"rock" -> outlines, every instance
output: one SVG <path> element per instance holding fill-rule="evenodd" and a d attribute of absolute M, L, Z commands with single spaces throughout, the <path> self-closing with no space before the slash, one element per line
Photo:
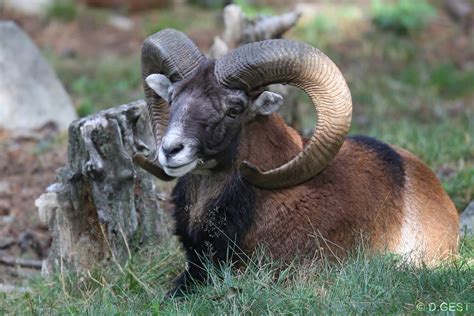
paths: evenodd
<path fill-rule="evenodd" d="M 50 122 L 54 122 L 62 130 L 66 130 L 69 124 L 77 117 L 71 101 L 52 68 L 43 57 L 38 49 L 27 35 L 14 23 L 14 22 L 2 21 L 0 25 L 0 128 L 17 131 L 22 129 L 29 130 L 41 127 Z"/>
<path fill-rule="evenodd" d="M 132 31 L 134 27 L 134 24 L 133 20 L 127 17 L 118 15 L 111 15 L 113 16 L 109 17 L 108 23 L 115 28 L 122 31 Z"/>
<path fill-rule="evenodd" d="M 474 201 L 471 201 L 470 203 L 462 213 L 461 212 L 460 219 L 460 228 L 459 228 L 461 237 L 462 236 L 467 235 L 473 235 L 474 233 Z"/>

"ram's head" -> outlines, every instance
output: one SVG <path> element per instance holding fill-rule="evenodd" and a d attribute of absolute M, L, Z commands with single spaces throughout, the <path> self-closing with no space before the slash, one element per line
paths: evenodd
<path fill-rule="evenodd" d="M 344 79 L 332 61 L 317 49 L 299 42 L 284 40 L 270 40 L 242 46 L 217 61 L 207 59 L 183 33 L 168 29 L 154 34 L 145 41 L 142 50 L 142 69 L 143 83 L 158 149 L 156 155 L 150 159 L 140 155 L 135 156 L 137 163 L 163 180 L 181 176 L 193 171 L 208 171 L 221 170 L 229 167 L 236 155 L 241 128 L 255 117 L 272 113 L 283 103 L 282 96 L 264 90 L 265 86 L 275 83 L 293 84 L 307 92 L 315 105 L 317 114 L 317 125 L 313 135 L 302 152 L 287 163 L 275 169 L 264 171 L 247 162 L 241 162 L 240 169 L 242 176 L 254 185 L 264 188 L 278 188 L 296 185 L 316 175 L 332 160 L 342 144 L 349 128 L 351 117 L 351 97 Z"/>

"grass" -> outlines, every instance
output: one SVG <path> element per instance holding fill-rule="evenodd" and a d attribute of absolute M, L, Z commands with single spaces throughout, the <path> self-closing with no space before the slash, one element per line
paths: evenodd
<path fill-rule="evenodd" d="M 275 15 L 276 14 L 275 10 L 270 7 L 271 6 L 256 5 L 250 1 L 246 0 L 234 0 L 233 3 L 239 6 L 247 17 L 254 18 L 261 16 Z"/>
<path fill-rule="evenodd" d="M 46 9 L 46 17 L 50 19 L 56 19 L 64 21 L 71 21 L 76 17 L 77 13 L 77 5 L 74 0 L 54 0 Z"/>
<path fill-rule="evenodd" d="M 76 104 L 78 115 L 83 117 L 102 109 L 110 107 L 110 105 L 117 105 L 127 103 L 142 98 L 140 67 L 139 56 L 138 55 L 125 57 L 111 56 L 105 57 L 98 62 L 94 59 L 60 59 L 49 54 L 49 58 L 55 67 L 59 76 Z"/>
<path fill-rule="evenodd" d="M 375 26 L 379 29 L 396 33 L 400 35 L 407 35 L 425 27 L 429 19 L 435 15 L 435 8 L 426 1 L 422 0 L 413 1 L 409 0 L 400 0 L 391 2 L 386 0 L 373 0 L 372 3 L 373 16 L 372 20 Z"/>
<path fill-rule="evenodd" d="M 173 28 L 183 32 L 195 31 L 198 30 L 205 33 L 211 30 L 215 27 L 216 15 L 217 11 L 204 10 L 201 8 L 195 5 L 191 6 L 180 7 L 179 9 L 164 9 L 152 11 L 152 12 L 145 15 L 143 30 L 144 35 L 147 36 L 166 28 Z"/>
<path fill-rule="evenodd" d="M 173 240 L 152 249 L 144 249 L 123 266 L 89 272 L 83 275 L 57 274 L 45 281 L 38 279 L 31 286 L 32 292 L 23 294 L 6 294 L 0 302 L 0 313 L 23 314 L 137 314 L 168 315 L 194 314 L 198 315 L 221 314 L 333 314 L 395 314 L 417 312 L 417 304 L 435 304 L 439 310 L 442 302 L 462 304 L 463 312 L 474 311 L 474 239 L 462 241 L 460 258 L 436 268 L 414 267 L 391 255 L 367 257 L 361 249 L 341 263 L 315 262 L 302 267 L 295 264 L 282 268 L 275 262 L 269 261 L 263 252 L 256 254 L 248 265 L 238 270 L 232 269 L 229 265 L 216 269 L 209 266 L 210 280 L 208 285 L 198 286 L 195 293 L 181 299 L 163 299 L 164 294 L 169 287 L 171 279 L 184 268 L 183 258 Z"/>

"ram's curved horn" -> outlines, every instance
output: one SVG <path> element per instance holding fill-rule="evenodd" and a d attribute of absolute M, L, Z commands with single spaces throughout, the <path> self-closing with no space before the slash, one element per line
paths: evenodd
<path fill-rule="evenodd" d="M 315 106 L 317 114 L 317 124 L 313 135 L 302 152 L 291 160 L 279 167 L 266 171 L 262 171 L 245 160 L 240 167 L 241 174 L 251 183 L 260 188 L 270 189 L 287 187 L 299 184 L 313 177 L 329 164 L 339 150 L 350 127 L 352 108 L 351 96 L 345 80 L 336 66 L 329 58 L 317 49 L 311 46 L 300 42 L 285 40 L 268 40 L 242 46 L 217 61 L 215 69 L 215 74 L 219 82 L 225 86 L 250 91 L 260 87 L 275 83 L 288 83 L 303 89 L 310 97 Z"/>
<path fill-rule="evenodd" d="M 150 36 L 144 41 L 141 52 L 142 74 L 142 81 L 154 135 L 156 140 L 156 148 L 158 149 L 160 145 L 162 137 L 169 121 L 169 107 L 164 100 L 155 93 L 148 85 L 145 80 L 149 75 L 158 73 L 166 76 L 173 82 L 179 81 L 188 76 L 207 58 L 202 54 L 194 43 L 184 33 L 171 29 L 165 29 Z M 133 160 L 143 168 L 163 180 L 168 181 L 173 178 L 165 174 L 158 162 L 157 155 L 150 160 L 142 155 L 137 155 Z"/>

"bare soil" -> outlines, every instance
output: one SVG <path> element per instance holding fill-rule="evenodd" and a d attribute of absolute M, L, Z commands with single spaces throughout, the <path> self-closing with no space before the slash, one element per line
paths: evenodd
<path fill-rule="evenodd" d="M 40 260 L 45 258 L 51 242 L 51 238 L 46 224 L 40 222 L 34 203 L 35 199 L 44 191 L 46 187 L 55 181 L 55 170 L 65 164 L 67 158 L 64 137 L 60 137 L 53 125 L 47 125 L 41 129 L 28 133 L 14 135 L 12 132 L 0 131 L 0 257 Z M 14 280 L 18 281 L 38 272 L 33 270 L 7 266 L 0 263 L 0 283 L 10 283 Z"/>

